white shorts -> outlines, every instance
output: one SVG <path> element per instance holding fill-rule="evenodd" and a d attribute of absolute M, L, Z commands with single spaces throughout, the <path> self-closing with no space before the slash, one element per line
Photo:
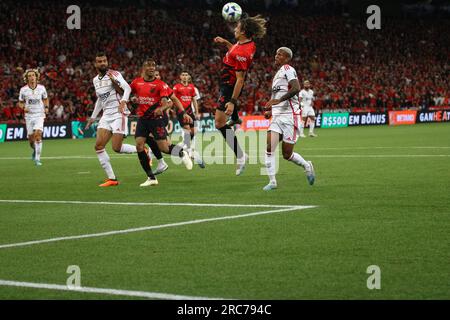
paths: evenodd
<path fill-rule="evenodd" d="M 36 117 L 38 118 L 33 118 L 25 119 L 26 121 L 26 126 L 27 134 L 28 136 L 32 135 L 35 130 L 38 130 L 43 131 L 44 125 L 44 117 Z"/>
<path fill-rule="evenodd" d="M 128 135 L 128 117 L 124 115 L 120 116 L 122 117 L 116 118 L 106 118 L 102 116 L 98 124 L 97 129 L 101 128 L 109 131 L 113 133 L 114 134 L 118 133 L 119 134 Z"/>
<path fill-rule="evenodd" d="M 288 115 L 290 116 L 274 116 L 268 130 L 269 131 L 277 132 L 283 136 L 283 142 L 291 144 L 295 144 L 298 138 L 298 132 L 299 128 L 298 115 L 296 116 Z"/>
<path fill-rule="evenodd" d="M 303 107 L 302 110 L 302 118 L 311 117 L 315 117 L 315 113 L 313 108 L 311 107 Z"/>

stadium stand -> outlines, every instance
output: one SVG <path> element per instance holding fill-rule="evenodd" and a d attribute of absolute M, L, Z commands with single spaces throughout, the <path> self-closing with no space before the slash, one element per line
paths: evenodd
<path fill-rule="evenodd" d="M 0 120 L 10 122 L 23 121 L 23 116 L 17 106 L 18 92 L 23 85 L 22 74 L 26 68 L 38 67 L 42 75 L 41 81 L 48 89 L 50 100 L 50 119 L 57 121 L 70 119 L 83 121 L 90 113 L 96 98 L 91 81 L 95 73 L 93 58 L 97 51 L 106 51 L 114 69 L 120 70 L 129 82 L 140 73 L 140 66 L 145 58 L 151 56 L 157 59 L 163 80 L 174 86 L 181 70 L 188 70 L 193 74 L 194 82 L 204 97 L 200 108 L 203 113 L 212 112 L 216 105 L 218 89 L 218 77 L 223 51 L 211 41 L 215 35 L 221 35 L 231 39 L 233 34 L 220 15 L 220 10 L 203 9 L 193 10 L 188 6 L 166 9 L 156 6 L 131 7 L 123 5 L 111 8 L 90 4 L 81 4 L 82 24 L 81 30 L 67 30 L 66 25 L 68 2 L 18 2 L 7 0 L 0 3 L 0 84 Z M 305 14 L 300 7 L 295 9 L 262 12 L 269 20 L 267 36 L 258 43 L 257 55 L 240 101 L 240 111 L 249 114 L 259 114 L 269 96 L 273 69 L 273 54 L 280 45 L 292 47 L 295 57 L 292 65 L 299 71 L 300 80 L 310 79 L 316 94 L 315 109 L 365 111 L 381 111 L 406 108 L 425 109 L 434 106 L 448 106 L 450 102 L 450 21 L 446 19 L 384 19 L 382 30 L 368 30 L 364 22 L 341 15 L 319 14 L 312 9 L 312 14 Z"/>

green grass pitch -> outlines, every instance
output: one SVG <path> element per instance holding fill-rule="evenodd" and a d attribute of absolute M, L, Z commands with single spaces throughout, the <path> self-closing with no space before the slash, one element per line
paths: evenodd
<path fill-rule="evenodd" d="M 93 150 L 94 140 L 45 140 L 43 147 L 43 166 L 37 168 L 30 159 L 31 150 L 26 142 L 0 144 L 0 200 L 41 200 L 99 202 L 194 203 L 258 205 L 272 205 L 276 207 L 157 206 L 107 205 L 79 203 L 19 203 L 0 201 L 0 280 L 65 285 L 69 276 L 66 272 L 68 265 L 78 265 L 81 270 L 81 286 L 88 287 L 153 292 L 188 296 L 242 299 L 450 299 L 450 124 L 425 124 L 416 126 L 318 129 L 319 138 L 300 139 L 295 149 L 315 165 L 317 178 L 315 186 L 309 187 L 302 169 L 281 159 L 278 181 L 279 189 L 269 192 L 261 191 L 268 178 L 260 174 L 262 164 L 250 164 L 242 176 L 236 178 L 234 165 L 209 165 L 203 170 L 196 166 L 191 172 L 167 159 L 170 169 L 158 177 L 160 186 L 142 189 L 138 185 L 145 180 L 136 155 L 117 155 L 108 147 L 114 169 L 121 183 L 119 187 L 102 189 L 97 186 L 105 177 Z M 314 208 L 189 224 L 100 237 L 68 240 L 14 247 L 1 247 L 7 244 L 168 224 L 252 213 L 277 209 L 276 205 L 314 205 Z M 6 286 L 0 284 L 0 299 L 135 299 L 127 296 Z M 368 290 L 369 265 L 378 265 L 381 271 L 381 289 Z M 133 144 L 133 137 L 125 141 Z"/>

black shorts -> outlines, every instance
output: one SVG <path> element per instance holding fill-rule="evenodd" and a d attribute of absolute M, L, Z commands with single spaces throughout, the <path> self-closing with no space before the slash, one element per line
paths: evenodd
<path fill-rule="evenodd" d="M 190 123 L 185 122 L 182 115 L 181 114 L 177 115 L 178 121 L 179 121 L 181 126 L 184 127 L 185 125 L 189 125 L 190 128 L 193 128 L 194 126 L 195 117 L 191 110 L 190 113 L 187 108 L 186 113 L 192 120 L 192 122 Z"/>
<path fill-rule="evenodd" d="M 141 137 L 148 138 L 151 132 L 155 140 L 165 140 L 168 135 L 166 127 L 163 118 L 155 119 L 145 119 L 139 118 L 137 122 L 136 128 L 135 137 Z"/>
<path fill-rule="evenodd" d="M 219 94 L 219 98 L 218 102 L 219 106 L 216 109 L 224 112 L 226 111 L 226 109 L 225 105 L 231 100 L 234 88 L 234 86 L 222 86 L 224 85 L 220 86 Z"/>

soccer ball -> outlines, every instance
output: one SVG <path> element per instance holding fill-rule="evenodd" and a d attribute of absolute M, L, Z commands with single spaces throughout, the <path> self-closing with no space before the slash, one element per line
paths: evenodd
<path fill-rule="evenodd" d="M 222 15 L 225 20 L 229 22 L 234 22 L 238 21 L 241 17 L 242 13 L 242 9 L 238 4 L 233 2 L 229 2 L 224 5 L 222 11 Z"/>

